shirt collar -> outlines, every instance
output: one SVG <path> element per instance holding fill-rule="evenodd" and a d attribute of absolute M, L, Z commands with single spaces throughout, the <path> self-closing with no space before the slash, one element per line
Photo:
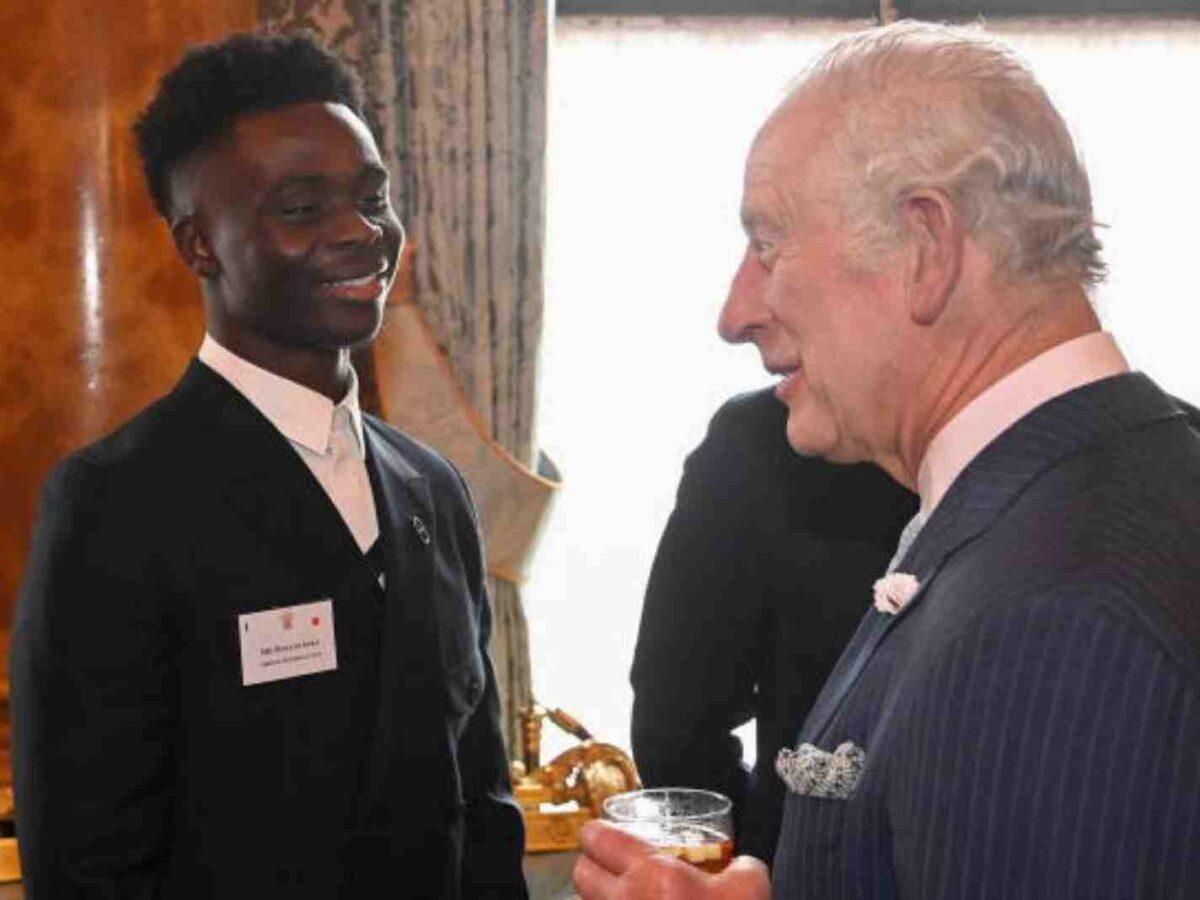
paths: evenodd
<path fill-rule="evenodd" d="M 1034 409 L 1055 397 L 1098 380 L 1129 371 L 1129 365 L 1110 334 L 1097 331 L 1062 343 L 1033 358 L 992 385 L 967 404 L 933 438 L 918 470 L 918 490 L 921 500 L 921 514 L 926 519 L 958 476 L 978 453 L 1009 427 Z"/>
<path fill-rule="evenodd" d="M 224 378 L 248 400 L 290 441 L 320 455 L 328 452 L 336 408 L 345 408 L 349 414 L 360 458 L 365 457 L 362 418 L 357 396 L 358 386 L 355 370 L 350 369 L 350 384 L 344 398 L 336 405 L 323 395 L 256 365 L 220 345 L 210 334 L 206 334 L 198 354 L 199 359 Z"/>

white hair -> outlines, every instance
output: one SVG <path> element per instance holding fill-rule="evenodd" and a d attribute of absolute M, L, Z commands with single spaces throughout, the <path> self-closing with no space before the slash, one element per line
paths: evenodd
<path fill-rule="evenodd" d="M 1106 274 L 1093 218 L 1090 186 L 1066 125 L 1028 67 L 1007 46 L 973 31 L 928 23 L 902 22 L 853 35 L 837 43 L 805 72 L 791 96 L 816 90 L 834 98 L 841 112 L 831 141 L 836 161 L 835 190 L 849 223 L 859 236 L 859 254 L 866 265 L 903 240 L 903 226 L 896 215 L 899 201 L 918 189 L 941 189 L 952 201 L 971 233 L 987 246 L 997 271 L 1015 279 L 1072 279 L 1090 287 Z"/>

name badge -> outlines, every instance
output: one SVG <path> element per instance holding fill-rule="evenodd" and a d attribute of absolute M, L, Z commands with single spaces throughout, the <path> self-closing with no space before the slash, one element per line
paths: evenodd
<path fill-rule="evenodd" d="M 332 600 L 327 600 L 238 615 L 238 628 L 241 648 L 242 682 L 245 686 L 302 676 L 337 669 L 337 663 Z"/>

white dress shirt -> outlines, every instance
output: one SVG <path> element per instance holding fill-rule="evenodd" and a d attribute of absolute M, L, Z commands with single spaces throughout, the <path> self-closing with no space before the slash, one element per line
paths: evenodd
<path fill-rule="evenodd" d="M 357 377 L 351 368 L 351 383 L 345 397 L 336 405 L 323 395 L 253 364 L 223 347 L 207 333 L 198 354 L 199 360 L 225 379 L 248 400 L 281 432 L 308 467 L 338 510 L 361 550 L 365 552 L 373 545 L 379 534 L 375 504 L 366 468 L 362 418 L 357 396 Z"/>

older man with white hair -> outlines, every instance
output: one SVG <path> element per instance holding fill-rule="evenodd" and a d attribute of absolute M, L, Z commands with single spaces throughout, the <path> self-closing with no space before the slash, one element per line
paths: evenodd
<path fill-rule="evenodd" d="M 849 37 L 818 61 L 757 135 L 746 167 L 743 218 L 750 242 L 720 320 L 725 339 L 755 342 L 789 412 L 787 434 L 793 448 L 837 461 L 871 460 L 920 495 L 921 505 L 850 644 L 777 771 L 790 788 L 774 870 L 774 896 L 814 898 L 1180 898 L 1200 896 L 1200 443 L 1171 398 L 1129 366 L 1113 338 L 1102 330 L 1087 293 L 1102 274 L 1088 182 L 1064 123 L 1028 69 L 1005 47 L 969 31 L 903 22 Z M 740 858 L 718 876 L 698 872 L 611 828 L 594 824 L 587 831 L 575 881 L 584 897 L 764 897 L 771 889 L 762 865 Z"/>

